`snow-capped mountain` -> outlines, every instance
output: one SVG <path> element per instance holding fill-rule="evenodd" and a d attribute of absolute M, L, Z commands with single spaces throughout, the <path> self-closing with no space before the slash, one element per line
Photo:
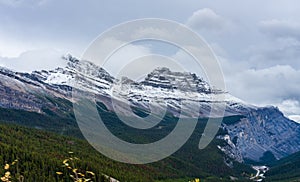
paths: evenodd
<path fill-rule="evenodd" d="M 143 107 L 147 110 L 147 104 L 152 103 L 157 103 L 158 107 L 163 107 L 165 103 L 169 107 L 169 112 L 176 116 L 187 117 L 222 117 L 224 113 L 210 113 L 212 102 L 216 108 L 219 102 L 220 108 L 222 104 L 226 104 L 225 116 L 236 115 L 245 112 L 250 108 L 255 107 L 246 104 L 242 101 L 232 96 L 228 93 L 223 91 L 214 89 L 205 81 L 193 73 L 181 72 L 173 72 L 167 68 L 157 68 L 146 76 L 143 82 L 136 82 L 125 77 L 121 80 L 115 83 L 111 94 L 114 98 L 128 100 L 134 106 Z M 200 109 L 196 106 L 200 105 Z"/>
<path fill-rule="evenodd" d="M 120 80 L 116 79 L 103 69 L 90 62 L 76 59 L 70 55 L 67 55 L 62 58 L 68 61 L 67 66 L 63 68 L 58 68 L 54 70 L 49 70 L 35 71 L 30 74 L 24 73 L 14 72 L 5 68 L 0 68 L 0 107 L 18 109 L 35 112 L 44 113 L 45 108 L 59 114 L 66 112 L 72 112 L 72 108 L 65 105 L 60 105 L 54 102 L 52 98 L 59 98 L 68 100 L 72 102 L 72 89 L 75 89 L 93 94 L 98 102 L 104 103 L 108 109 L 113 110 L 111 103 L 112 99 L 122 102 L 130 102 L 132 106 L 147 110 L 149 109 L 149 104 L 155 103 L 155 106 L 160 110 L 167 104 L 168 111 L 175 116 L 186 117 L 223 117 L 223 112 L 210 114 L 212 103 L 216 108 L 218 105 L 225 105 L 225 116 L 242 116 L 239 121 L 231 123 L 223 123 L 222 128 L 228 134 L 217 137 L 225 140 L 228 143 L 224 146 L 219 146 L 220 150 L 224 151 L 228 156 L 241 162 L 247 159 L 258 161 L 263 158 L 266 153 L 271 153 L 275 158 L 279 159 L 295 152 L 300 151 L 300 125 L 284 117 L 283 115 L 277 108 L 271 107 L 260 108 L 246 103 L 232 96 L 227 92 L 213 88 L 201 78 L 192 73 L 183 72 L 173 72 L 167 68 L 158 68 L 148 74 L 143 81 L 137 82 L 124 77 Z M 122 112 L 126 115 L 130 108 L 124 108 Z"/>

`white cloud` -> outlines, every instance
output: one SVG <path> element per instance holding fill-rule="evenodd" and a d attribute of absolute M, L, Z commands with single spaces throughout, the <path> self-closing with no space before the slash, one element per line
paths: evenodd
<path fill-rule="evenodd" d="M 248 56 L 245 56 L 246 61 L 248 65 L 248 68 L 263 69 L 273 67 L 277 65 L 288 65 L 294 68 L 295 69 L 300 69 L 300 41 L 294 39 L 288 38 L 281 38 L 279 39 L 274 39 L 263 42 L 259 42 L 255 45 L 251 46 L 252 47 L 248 49 Z"/>
<path fill-rule="evenodd" d="M 16 57 L 0 57 L 0 65 L 12 69 L 16 71 L 26 72 L 30 72 L 35 70 L 39 70 L 46 69 L 46 70 L 53 69 L 58 67 L 62 67 L 66 66 L 66 61 L 62 59 L 62 56 L 66 53 L 63 53 L 57 50 L 51 49 L 45 49 L 41 50 L 37 50 L 27 51 L 23 53 Z"/>
<path fill-rule="evenodd" d="M 300 115 L 292 115 L 288 116 L 289 118 L 290 119 L 300 124 Z"/>
<path fill-rule="evenodd" d="M 265 33 L 274 37 L 283 37 L 287 38 L 292 37 L 298 39 L 300 39 L 300 24 L 298 23 L 297 22 L 284 20 L 272 19 L 273 20 L 261 21 L 259 27 L 261 31 L 261 32 Z"/>
<path fill-rule="evenodd" d="M 250 69 L 238 72 L 227 77 L 227 86 L 228 90 L 230 90 L 232 94 L 246 101 L 257 104 L 276 103 L 281 102 L 283 99 L 294 98 L 300 99 L 300 76 L 300 70 L 297 70 L 288 65 L 282 66 L 278 65 L 273 67 L 257 70 L 255 69 Z M 236 70 L 234 64 L 231 64 L 232 70 Z"/>
<path fill-rule="evenodd" d="M 207 8 L 203 8 L 205 9 L 201 9 L 193 13 L 194 14 L 190 17 L 188 19 L 186 24 L 192 28 L 196 30 L 204 30 L 208 31 L 221 32 L 228 28 L 230 26 L 230 22 L 228 20 L 217 14 L 211 9 Z"/>
<path fill-rule="evenodd" d="M 227 90 L 229 90 L 231 94 L 247 102 L 251 103 L 255 105 L 262 106 L 270 105 L 277 106 L 283 112 L 285 116 L 297 122 L 300 122 L 300 77 L 300 71 L 288 65 L 278 65 L 262 69 L 252 69 L 247 68 L 248 65 L 239 64 L 235 64 L 227 60 L 222 58 L 221 60 L 221 64 L 224 70 L 225 77 Z"/>
<path fill-rule="evenodd" d="M 151 54 L 151 52 L 148 48 L 143 46 L 129 44 L 123 47 L 122 47 L 110 56 L 104 64 L 103 66 L 108 72 L 114 76 L 118 75 L 122 70 L 122 69 L 133 61 L 143 56 Z M 131 71 L 134 71 L 134 68 L 132 68 Z M 129 75 L 132 74 L 134 73 L 128 73 Z M 124 75 L 124 76 L 128 76 L 128 75 Z M 140 70 L 135 70 L 138 71 Z"/>
<path fill-rule="evenodd" d="M 288 99 L 289 100 L 284 100 L 282 103 L 276 104 L 281 111 L 288 117 L 292 120 L 297 121 L 295 122 L 300 122 L 300 102 L 298 100 L 294 100 Z"/>
<path fill-rule="evenodd" d="M 299 113 L 300 111 L 300 102 L 296 100 L 287 99 L 289 100 L 284 100 L 282 103 L 278 104 L 278 106 L 281 110 L 289 115 L 294 115 Z"/>
<path fill-rule="evenodd" d="M 242 22 L 236 19 L 228 19 L 221 16 L 210 9 L 201 9 L 193 14 L 187 21 L 188 25 L 202 34 L 209 38 L 210 42 L 215 42 L 217 49 L 219 45 L 222 51 L 216 52 L 222 66 L 227 89 L 231 94 L 253 104 L 261 106 L 272 105 L 276 105 L 291 119 L 297 121 L 300 115 L 300 111 L 297 107 L 293 106 L 293 112 L 288 112 L 290 106 L 286 105 L 289 100 L 296 102 L 300 101 L 300 63 L 299 59 L 300 55 L 300 28 L 299 24 L 291 21 L 281 21 L 277 20 L 263 21 L 255 25 L 255 21 L 251 22 L 255 17 L 247 19 L 247 22 Z M 218 33 L 222 32 L 222 36 L 215 36 L 216 31 Z M 236 33 L 233 37 L 232 29 Z"/>
<path fill-rule="evenodd" d="M 87 2 L 64 0 L 59 3 L 49 0 L 4 0 L 0 0 L 0 58 L 0 64 L 20 71 L 55 67 L 61 64 L 59 60 L 60 54 L 44 52 L 45 56 L 41 55 L 43 51 L 32 52 L 27 50 L 41 49 L 49 47 L 75 53 L 80 54 L 97 35 L 113 25 L 126 21 L 138 18 L 150 17 L 163 18 L 184 22 L 203 36 L 210 43 L 215 42 L 212 46 L 218 55 L 224 57 L 221 61 L 224 71 L 228 89 L 232 94 L 255 104 L 277 104 L 289 99 L 299 100 L 300 40 L 300 26 L 299 22 L 300 12 L 297 0 L 289 0 L 282 2 L 262 1 L 243 1 L 217 2 L 212 1 L 202 2 L 195 0 L 191 3 L 177 0 L 160 2 L 159 8 L 156 3 L 140 1 L 125 2 L 116 0 L 106 1 L 91 1 Z M 147 49 L 139 47 L 128 47 L 117 54 L 111 64 L 105 67 L 110 71 L 123 66 L 128 63 L 128 59 L 132 59 L 150 53 Z M 183 55 L 177 55 L 186 68 L 195 68 Z M 252 49 L 246 56 L 242 53 L 252 44 Z M 89 9 L 89 11 L 82 11 L 82 9 Z M 236 4 L 233 9 L 232 3 Z M 22 52 L 28 52 L 21 55 Z"/>

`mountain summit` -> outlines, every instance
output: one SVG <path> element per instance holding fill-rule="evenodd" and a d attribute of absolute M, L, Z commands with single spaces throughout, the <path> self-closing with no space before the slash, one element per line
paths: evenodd
<path fill-rule="evenodd" d="M 92 93 L 95 97 L 97 101 L 103 103 L 109 110 L 113 111 L 111 104 L 111 99 L 115 99 L 121 102 L 125 100 L 129 101 L 133 107 L 147 110 L 149 103 L 157 103 L 155 107 L 162 107 L 166 104 L 168 107 L 168 112 L 176 117 L 199 117 L 203 118 L 212 117 L 223 117 L 223 115 L 211 115 L 211 105 L 226 104 L 225 117 L 234 116 L 240 118 L 236 121 L 224 121 L 220 127 L 226 133 L 216 137 L 225 141 L 227 145 L 218 146 L 227 156 L 240 162 L 247 160 L 258 161 L 264 161 L 267 156 L 271 156 L 276 159 L 280 159 L 293 153 L 300 151 L 300 125 L 288 119 L 275 107 L 257 107 L 246 103 L 232 96 L 226 92 L 214 89 L 206 82 L 195 74 L 184 72 L 174 72 L 166 68 L 157 68 L 146 76 L 144 80 L 140 82 L 136 82 L 127 78 L 117 80 L 102 68 L 90 62 L 77 59 L 69 55 L 67 55 L 62 58 L 68 61 L 67 66 L 63 68 L 59 68 L 52 70 L 35 71 L 30 74 L 26 73 L 15 72 L 5 68 L 0 68 L 0 107 L 5 108 L 17 109 L 41 113 L 46 115 L 50 112 L 58 114 L 64 114 L 73 110 L 70 106 L 54 102 L 53 98 L 65 99 L 72 102 L 72 89 L 76 89 L 87 92 Z M 200 106 L 200 110 L 195 109 L 195 105 Z M 128 108 L 124 108 L 124 113 L 126 114 Z"/>

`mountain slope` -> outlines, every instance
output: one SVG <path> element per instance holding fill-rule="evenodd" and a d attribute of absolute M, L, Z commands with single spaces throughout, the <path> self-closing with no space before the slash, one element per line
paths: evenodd
<path fill-rule="evenodd" d="M 97 101 L 104 104 L 109 111 L 113 111 L 112 100 L 116 100 L 121 103 L 127 101 L 131 104 L 130 108 L 124 107 L 119 111 L 126 115 L 131 112 L 132 108 L 149 112 L 149 103 L 155 103 L 156 110 L 161 110 L 167 105 L 167 113 L 177 117 L 199 117 L 203 118 L 212 117 L 221 117 L 223 113 L 211 115 L 210 111 L 213 103 L 217 107 L 225 104 L 225 116 L 242 116 L 241 119 L 233 122 L 223 122 L 222 127 L 228 134 L 217 136 L 227 142 L 227 145 L 219 146 L 220 150 L 239 162 L 248 161 L 263 161 L 264 155 L 268 153 L 274 156 L 274 160 L 285 157 L 300 150 L 300 125 L 284 117 L 280 111 L 273 107 L 269 107 L 261 108 L 247 104 L 225 92 L 213 88 L 206 82 L 195 74 L 187 73 L 173 72 L 166 68 L 159 68 L 148 74 L 144 81 L 138 82 L 125 78 L 118 80 L 112 77 L 108 72 L 92 63 L 79 60 L 69 55 L 62 57 L 68 61 L 67 67 L 48 71 L 45 70 L 32 72 L 31 74 L 14 72 L 4 68 L 0 68 L 0 99 L 1 107 L 11 109 L 17 109 L 39 113 L 43 115 L 56 115 L 62 118 L 74 119 L 72 112 L 72 89 L 74 89 L 95 95 Z M 197 109 L 199 105 L 201 110 Z"/>
<path fill-rule="evenodd" d="M 118 163 L 108 159 L 101 155 L 90 146 L 86 141 L 79 139 L 55 134 L 43 131 L 13 125 L 1 124 L 0 125 L 1 134 L 0 132 L 0 164 L 2 165 L 13 162 L 14 160 L 18 160 L 17 169 L 11 169 L 12 176 L 16 173 L 24 176 L 25 181 L 40 181 L 49 182 L 58 181 L 59 178 L 64 180 L 62 181 L 72 181 L 68 176 L 67 170 L 62 168 L 62 161 L 70 156 L 69 151 L 74 152 L 74 156 L 82 159 L 75 165 L 80 170 L 92 170 L 96 175 L 95 181 L 99 182 L 104 180 L 103 175 L 104 174 L 112 176 L 123 181 L 154 181 L 153 176 L 147 173 L 148 170 L 153 172 L 156 176 L 160 172 L 149 167 L 145 166 L 145 170 L 140 170 L 139 166 L 134 166 Z M 56 174 L 57 171 L 62 171 L 66 174 L 60 177 Z M 4 175 L 4 170 L 1 166 L 0 173 Z"/>
<path fill-rule="evenodd" d="M 68 155 L 68 151 L 73 151 L 75 156 L 80 158 L 79 168 L 94 171 L 99 178 L 102 173 L 106 174 L 122 181 L 127 181 L 131 182 L 140 181 L 162 181 L 169 180 L 176 181 L 182 179 L 188 180 L 197 177 L 204 181 L 229 181 L 231 175 L 237 177 L 241 180 L 247 180 L 247 176 L 243 176 L 244 173 L 249 175 L 253 172 L 250 167 L 233 161 L 231 167 L 223 162 L 226 157 L 215 145 L 225 143 L 221 140 L 216 139 L 205 149 L 200 151 L 196 145 L 205 125 L 205 120 L 201 120 L 197 126 L 196 131 L 182 149 L 171 156 L 161 161 L 150 164 L 142 165 L 133 165 L 120 163 L 107 158 L 99 153 L 90 146 L 87 141 L 72 137 L 46 132 L 42 130 L 31 129 L 9 124 L 0 124 L 0 140 L 0 151 L 1 153 L 0 162 L 19 160 L 19 170 L 25 177 L 26 181 L 55 181 L 56 176 L 54 172 L 63 170 L 61 167 L 63 161 Z M 130 129 L 124 125 L 120 125 L 120 122 L 115 114 L 100 109 L 107 123 L 108 128 L 116 135 L 125 140 L 137 139 L 131 142 L 148 142 L 156 139 L 170 132 L 176 123 L 176 119 L 171 116 L 165 118 L 162 124 L 163 129 L 159 130 L 155 127 L 150 131 L 141 132 Z"/>
<path fill-rule="evenodd" d="M 267 180 L 265 181 L 299 181 L 300 179 L 300 165 L 299 167 L 300 161 L 300 152 L 298 152 L 296 153 L 291 155 L 278 161 L 274 162 L 271 164 L 271 168 L 266 174 Z"/>
<path fill-rule="evenodd" d="M 250 160 L 264 162 L 264 154 L 268 153 L 274 157 L 274 159 L 280 159 L 287 156 L 291 154 L 299 151 L 300 143 L 300 129 L 298 124 L 288 119 L 276 108 L 272 107 L 266 108 L 259 108 L 255 110 L 251 110 L 246 116 L 236 123 L 223 124 L 225 129 L 228 133 L 228 140 L 232 140 L 231 150 L 234 153 L 242 155 L 245 160 Z"/>

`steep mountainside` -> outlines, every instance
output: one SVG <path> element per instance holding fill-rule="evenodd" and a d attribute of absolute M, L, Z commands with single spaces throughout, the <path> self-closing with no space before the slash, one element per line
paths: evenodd
<path fill-rule="evenodd" d="M 256 161 L 264 161 L 271 157 L 275 159 L 280 159 L 287 156 L 291 154 L 299 151 L 300 141 L 299 139 L 300 135 L 300 128 L 298 124 L 288 119 L 276 108 L 273 107 L 261 108 L 251 110 L 247 115 L 238 122 L 234 123 L 223 123 L 223 126 L 228 133 L 228 135 L 222 137 L 226 139 L 228 144 L 231 146 L 226 148 L 236 156 L 241 155 L 245 159 Z"/>
<path fill-rule="evenodd" d="M 148 111 L 150 103 L 155 103 L 155 107 L 159 109 L 167 105 L 168 110 L 173 116 L 190 117 L 199 117 L 203 118 L 212 117 L 220 117 L 224 115 L 216 113 L 212 116 L 210 112 L 212 103 L 217 107 L 225 104 L 226 108 L 225 112 L 225 116 L 241 116 L 240 120 L 232 122 L 223 122 L 222 129 L 228 133 L 217 137 L 225 140 L 227 144 L 219 147 L 223 152 L 240 162 L 247 161 L 264 161 L 266 154 L 277 159 L 287 156 L 300 150 L 300 125 L 286 118 L 277 108 L 271 107 L 261 108 L 247 104 L 224 91 L 218 90 L 212 87 L 206 82 L 195 74 L 189 73 L 173 72 L 167 68 L 158 68 L 147 75 L 144 81 L 138 82 L 125 78 L 118 80 L 112 77 L 108 72 L 92 63 L 79 60 L 69 55 L 62 57 L 68 61 L 67 67 L 48 71 L 44 70 L 30 73 L 22 73 L 16 72 L 3 68 L 0 69 L 0 106 L 4 108 L 17 109 L 36 112 L 42 114 L 54 113 L 59 116 L 68 117 L 72 111 L 72 106 L 59 101 L 61 99 L 72 101 L 72 89 L 76 89 L 95 94 L 98 102 L 104 103 L 108 110 L 112 110 L 111 103 L 111 99 L 117 100 L 122 102 L 129 101 L 134 108 L 138 108 Z M 131 108 L 123 108 L 123 113 L 131 112 Z M 200 111 L 195 107 L 200 105 Z"/>

